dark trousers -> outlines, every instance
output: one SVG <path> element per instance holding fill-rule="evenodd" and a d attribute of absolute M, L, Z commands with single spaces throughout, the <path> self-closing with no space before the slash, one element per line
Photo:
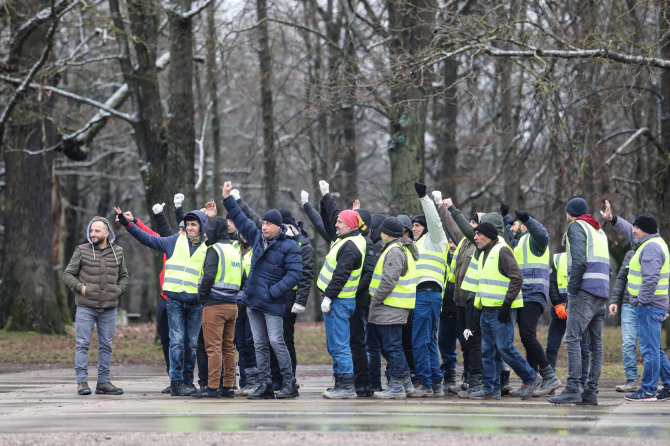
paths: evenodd
<path fill-rule="evenodd" d="M 544 310 L 543 306 L 536 302 L 524 302 L 523 307 L 517 309 L 517 321 L 519 330 L 520 338 L 526 352 L 526 359 L 533 370 L 537 370 L 545 368 L 549 364 L 544 349 L 537 339 L 536 329 L 540 317 Z"/>
<path fill-rule="evenodd" d="M 362 387 L 366 387 L 370 385 L 365 333 L 369 309 L 366 307 L 357 308 L 349 319 L 350 325 L 350 346 L 353 363 L 356 388 Z"/>
<path fill-rule="evenodd" d="M 256 368 L 256 361 L 253 338 L 247 313 L 247 308 L 243 306 L 238 306 L 238 316 L 235 328 L 235 337 L 234 342 L 239 354 L 240 382 L 240 387 L 244 387 L 246 384 L 246 374 L 245 370 L 248 368 Z"/>
<path fill-rule="evenodd" d="M 546 353 L 547 360 L 554 370 L 556 369 L 557 357 L 566 329 L 566 320 L 559 319 L 553 307 L 551 309 L 551 317 L 548 329 Z M 582 355 L 582 382 L 585 383 L 588 375 L 590 351 L 589 348 L 588 343 L 584 337 L 581 341 Z"/>
<path fill-rule="evenodd" d="M 406 359 L 406 355 L 403 351 L 402 340 L 402 326 L 398 325 L 378 325 L 369 323 L 368 326 L 373 325 L 373 329 L 376 333 L 381 345 L 381 352 L 387 363 L 387 371 L 392 376 L 402 376 L 409 370 Z"/>
<path fill-rule="evenodd" d="M 412 321 L 414 317 L 414 310 L 410 310 L 409 313 L 408 319 L 406 324 L 402 326 L 402 348 L 404 352 L 406 359 L 407 364 L 409 368 L 411 374 L 414 375 L 415 371 L 414 358 L 412 348 Z"/>
<path fill-rule="evenodd" d="M 208 381 L 208 359 L 205 344 L 202 327 L 201 327 L 199 332 L 197 344 L 196 354 L 196 358 L 198 369 L 198 383 L 201 387 L 207 385 Z"/>
<path fill-rule="evenodd" d="M 292 304 L 291 302 L 291 306 L 287 305 L 283 317 L 283 329 L 284 341 L 288 350 L 290 357 L 294 378 L 297 364 L 294 337 L 294 326 L 297 318 L 297 314 L 291 312 Z M 277 383 L 281 387 L 283 383 L 283 379 L 280 370 L 278 361 L 273 350 L 271 348 L 270 355 L 270 364 L 272 379 L 273 383 Z M 296 299 L 287 299 L 292 302 Z"/>
<path fill-rule="evenodd" d="M 169 356 L 170 345 L 169 334 L 169 329 L 167 313 L 166 300 L 160 295 L 157 307 L 157 313 L 156 317 L 157 331 L 161 344 L 166 366 L 166 370 L 169 376 L 170 363 Z"/>
<path fill-rule="evenodd" d="M 438 337 L 438 346 L 441 358 L 441 364 L 440 369 L 443 374 L 448 370 L 455 370 L 457 363 L 457 340 L 461 341 L 461 349 L 463 344 L 462 331 L 459 332 L 458 322 L 456 316 L 447 316 L 439 318 Z"/>
<path fill-rule="evenodd" d="M 468 328 L 474 333 L 465 341 L 463 349 L 464 363 L 468 368 L 464 370 L 468 372 L 469 376 L 476 375 L 480 375 L 483 373 L 482 360 L 482 340 L 480 324 L 481 310 L 474 307 L 474 299 L 469 299 L 464 312 L 466 323 L 466 328 Z"/>

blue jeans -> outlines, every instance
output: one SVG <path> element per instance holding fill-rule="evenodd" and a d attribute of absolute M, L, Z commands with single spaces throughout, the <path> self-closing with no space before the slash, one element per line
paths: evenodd
<path fill-rule="evenodd" d="M 388 373 L 392 376 L 399 376 L 404 375 L 410 371 L 404 352 L 402 345 L 402 329 L 403 325 L 379 325 L 370 323 L 367 325 L 374 325 L 375 329 L 379 336 L 381 343 L 381 352 L 387 362 L 387 367 Z"/>
<path fill-rule="evenodd" d="M 168 297 L 167 304 L 167 308 L 170 342 L 170 381 L 182 381 L 186 383 L 193 383 L 194 371 L 196 360 L 196 353 L 199 333 L 201 328 L 202 316 L 202 306 L 198 304 L 194 305 L 190 305 Z"/>
<path fill-rule="evenodd" d="M 514 330 L 516 319 L 516 310 L 511 310 L 511 322 L 501 323 L 498 319 L 498 311 L 482 311 L 480 325 L 482 337 L 483 388 L 486 392 L 493 393 L 500 392 L 500 382 L 501 362 L 504 361 L 522 380 L 524 384 L 531 384 L 536 378 L 536 374 L 514 345 Z"/>
<path fill-rule="evenodd" d="M 442 373 L 448 370 L 455 370 L 457 363 L 457 341 L 460 335 L 458 323 L 456 315 L 439 318 L 438 339 L 438 347 L 442 361 L 441 368 Z"/>
<path fill-rule="evenodd" d="M 291 359 L 283 335 L 283 317 L 275 315 L 268 314 L 258 310 L 247 308 L 247 313 L 253 337 L 256 356 L 259 383 L 272 384 L 270 361 L 270 345 L 277 359 L 284 384 L 295 379 L 294 378 Z"/>
<path fill-rule="evenodd" d="M 549 363 L 554 370 L 556 370 L 557 357 L 566 329 L 566 320 L 559 319 L 553 307 L 551 309 L 551 317 L 548 329 L 546 350 L 545 352 Z M 582 362 L 582 371 L 581 380 L 584 384 L 588 376 L 590 350 L 587 342 L 585 338 L 581 338 Z"/>
<path fill-rule="evenodd" d="M 585 337 L 590 350 L 590 368 L 585 387 L 590 390 L 597 390 L 603 362 L 602 331 L 603 322 L 606 312 L 606 299 L 594 296 L 587 292 L 580 290 L 576 296 L 569 297 L 569 308 L 566 326 L 565 342 L 568 355 L 568 363 L 569 375 L 566 389 L 575 390 L 582 390 L 583 385 L 581 379 L 583 375 L 582 341 Z"/>
<path fill-rule="evenodd" d="M 443 299 L 440 292 L 424 290 L 416 291 L 416 301 L 412 324 L 412 351 L 414 359 L 414 368 L 417 380 L 427 387 L 431 388 L 433 382 L 439 382 L 442 378 L 440 367 L 437 345 L 436 332 Z"/>
<path fill-rule="evenodd" d="M 635 308 L 628 304 L 622 304 L 621 309 L 622 354 L 626 380 L 637 380 L 638 376 L 637 363 L 637 348 L 638 332 Z"/>
<path fill-rule="evenodd" d="M 650 305 L 637 305 L 636 309 L 637 324 L 638 328 L 641 354 L 644 362 L 644 367 L 640 389 L 650 393 L 656 394 L 659 378 L 659 376 L 665 389 L 670 388 L 670 362 L 666 354 L 661 348 L 661 326 L 667 311 Z"/>
<path fill-rule="evenodd" d="M 350 345 L 350 329 L 349 320 L 355 310 L 356 303 L 354 298 L 337 298 L 332 300 L 330 312 L 324 314 L 324 320 L 326 332 L 326 337 L 327 349 L 333 360 L 333 370 L 335 375 L 350 377 L 354 375 L 353 362 Z"/>
<path fill-rule="evenodd" d="M 365 328 L 365 340 L 368 363 L 368 370 L 370 386 L 373 388 L 381 389 L 381 338 L 376 324 L 368 322 Z"/>
<path fill-rule="evenodd" d="M 76 334 L 75 365 L 75 370 L 77 382 L 88 382 L 88 355 L 93 329 L 97 324 L 98 342 L 98 361 L 97 382 L 101 383 L 110 382 L 110 372 L 112 349 L 112 341 L 114 336 L 116 319 L 116 308 L 110 309 L 100 312 L 84 307 L 78 306 L 76 310 L 75 322 Z"/>

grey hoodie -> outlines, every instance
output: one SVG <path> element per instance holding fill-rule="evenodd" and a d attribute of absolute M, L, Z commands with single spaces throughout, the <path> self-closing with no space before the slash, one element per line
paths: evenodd
<path fill-rule="evenodd" d="M 408 248 L 415 260 L 417 260 L 419 256 L 418 252 L 411 239 L 403 237 L 389 242 L 385 244 L 382 250 L 382 254 L 388 249 L 384 262 L 382 270 L 382 276 L 379 286 L 376 291 L 371 297 L 369 317 L 369 322 L 381 325 L 404 325 L 407 321 L 409 309 L 394 307 L 383 304 L 384 299 L 390 294 L 395 287 L 399 278 L 407 271 L 407 258 L 404 250 L 394 244 L 396 240 Z"/>

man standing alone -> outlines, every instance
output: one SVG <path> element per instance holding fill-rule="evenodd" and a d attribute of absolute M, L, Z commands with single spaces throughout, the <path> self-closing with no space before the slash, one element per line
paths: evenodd
<path fill-rule="evenodd" d="M 124 391 L 110 383 L 110 370 L 113 338 L 115 330 L 116 314 L 119 298 L 126 288 L 129 279 L 122 248 L 113 246 L 115 235 L 107 219 L 100 217 L 94 217 L 89 224 L 87 233 L 88 243 L 77 246 L 71 259 L 63 274 L 64 283 L 75 293 L 76 313 L 75 321 L 76 333 L 75 367 L 77 382 L 77 391 L 79 395 L 90 395 L 91 391 L 88 385 L 88 353 L 93 329 L 96 324 L 99 344 L 96 394 L 120 395 Z"/>

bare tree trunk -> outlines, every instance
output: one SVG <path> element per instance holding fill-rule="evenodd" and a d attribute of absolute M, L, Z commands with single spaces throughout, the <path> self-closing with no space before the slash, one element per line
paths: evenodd
<path fill-rule="evenodd" d="M 207 33 L 206 50 L 207 54 L 206 63 L 206 79 L 209 99 L 212 104 L 211 115 L 211 145 L 213 154 L 214 164 L 212 167 L 212 197 L 219 197 L 222 188 L 221 161 L 222 157 L 220 124 L 219 117 L 218 87 L 217 76 L 219 69 L 216 60 L 216 32 L 215 21 L 216 7 L 214 2 L 208 6 L 207 15 Z"/>
<path fill-rule="evenodd" d="M 272 55 L 270 50 L 267 20 L 267 0 L 256 0 L 257 11 L 259 48 L 258 53 L 260 68 L 260 83 L 261 105 L 263 125 L 264 157 L 264 178 L 263 182 L 266 194 L 266 207 L 271 208 L 277 207 L 278 191 L 277 157 L 274 136 L 274 128 L 272 86 L 273 71 L 272 66 Z"/>

